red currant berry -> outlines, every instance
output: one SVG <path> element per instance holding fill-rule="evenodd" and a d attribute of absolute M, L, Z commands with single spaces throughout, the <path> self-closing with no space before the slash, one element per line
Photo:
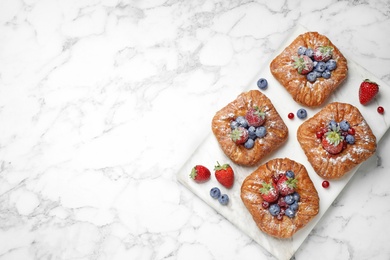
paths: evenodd
<path fill-rule="evenodd" d="M 316 133 L 316 137 L 319 139 L 323 137 L 323 135 L 322 131 L 317 131 Z"/>
<path fill-rule="evenodd" d="M 324 180 L 322 183 L 322 187 L 324 188 L 328 188 L 330 184 L 329 185 L 329 181 Z"/>
<path fill-rule="evenodd" d="M 276 218 L 278 219 L 276 220 L 282 220 L 283 219 L 283 215 L 282 214 L 278 214 Z"/>
<path fill-rule="evenodd" d="M 264 209 L 268 209 L 269 207 L 269 203 L 266 201 L 264 201 L 262 202 L 262 206 Z"/>
<path fill-rule="evenodd" d="M 289 113 L 288 116 L 289 119 L 293 119 L 294 117 L 294 113 Z"/>
<path fill-rule="evenodd" d="M 384 108 L 382 106 L 378 106 L 377 111 L 379 114 L 383 114 L 384 112 Z"/>
<path fill-rule="evenodd" d="M 354 135 L 355 133 L 355 129 L 351 127 L 352 128 L 349 128 L 347 132 L 349 133 L 347 134 Z"/>

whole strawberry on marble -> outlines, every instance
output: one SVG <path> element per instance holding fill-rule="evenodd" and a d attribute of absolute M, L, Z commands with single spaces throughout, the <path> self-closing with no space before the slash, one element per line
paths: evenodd
<path fill-rule="evenodd" d="M 214 168 L 216 180 L 225 187 L 227 188 L 231 188 L 233 186 L 234 182 L 234 172 L 232 168 L 229 164 L 226 164 L 220 165 L 218 161 L 217 164 Z"/>
<path fill-rule="evenodd" d="M 196 165 L 191 169 L 190 178 L 199 183 L 205 182 L 209 180 L 211 175 L 210 170 L 206 167 L 202 165 Z"/>
<path fill-rule="evenodd" d="M 375 82 L 368 80 L 370 79 L 365 79 L 361 84 L 359 88 L 359 100 L 361 104 L 365 105 L 372 101 L 379 91 L 379 85 Z"/>

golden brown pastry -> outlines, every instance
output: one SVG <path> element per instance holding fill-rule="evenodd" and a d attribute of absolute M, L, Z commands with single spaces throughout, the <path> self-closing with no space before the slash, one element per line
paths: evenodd
<path fill-rule="evenodd" d="M 241 198 L 246 207 L 249 211 L 260 230 L 274 237 L 281 238 L 289 238 L 308 223 L 311 219 L 317 215 L 319 211 L 319 196 L 309 176 L 305 167 L 301 164 L 287 158 L 277 158 L 269 161 L 259 167 L 244 180 L 241 189 Z M 286 195 L 286 182 L 290 183 L 295 183 L 293 192 Z M 274 202 L 267 202 L 270 200 L 269 195 L 271 192 L 279 194 Z M 264 191 L 264 187 L 268 187 L 270 191 L 267 195 Z"/>
<path fill-rule="evenodd" d="M 356 166 L 364 161 L 374 154 L 376 150 L 376 138 L 369 126 L 357 108 L 352 105 L 345 103 L 334 102 L 329 104 L 311 118 L 301 124 L 297 131 L 297 138 L 309 161 L 318 175 L 326 179 L 336 179 L 341 177 Z"/>
<path fill-rule="evenodd" d="M 288 132 L 287 127 L 269 99 L 258 90 L 251 90 L 241 94 L 234 100 L 216 113 L 212 120 L 212 130 L 220 145 L 224 153 L 234 162 L 241 165 L 249 166 L 254 165 L 259 162 L 262 158 L 276 149 L 287 140 Z M 248 123 L 256 130 L 255 135 L 249 131 L 245 133 L 237 133 L 239 126 L 237 122 L 238 117 L 245 118 L 246 122 L 251 121 L 255 121 Z M 256 114 L 260 116 L 260 122 L 256 122 L 254 118 Z M 248 130 L 250 126 L 245 126 L 245 120 L 243 126 Z M 242 140 L 236 140 L 242 138 Z"/>
<path fill-rule="evenodd" d="M 276 79 L 282 84 L 291 95 L 294 100 L 299 103 L 311 107 L 320 106 L 343 81 L 347 75 L 348 68 L 346 59 L 339 50 L 327 37 L 316 32 L 308 32 L 300 35 L 288 46 L 271 62 L 270 67 L 271 72 Z M 314 82 L 310 82 L 307 78 L 307 72 L 313 64 L 309 65 L 310 61 L 306 63 L 306 59 L 304 59 L 307 66 L 299 74 L 299 69 L 297 65 L 297 57 L 302 57 L 298 52 L 298 47 L 310 48 L 314 51 L 314 55 L 310 56 L 313 61 L 314 57 L 319 60 L 327 61 L 329 58 L 336 61 L 336 68 L 330 72 L 330 78 L 318 77 Z M 327 52 L 327 55 L 322 55 L 320 51 Z M 329 57 L 329 52 L 331 56 Z"/>

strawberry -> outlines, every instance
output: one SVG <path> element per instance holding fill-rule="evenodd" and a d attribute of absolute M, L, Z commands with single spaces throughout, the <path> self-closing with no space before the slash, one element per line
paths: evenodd
<path fill-rule="evenodd" d="M 233 142 L 234 142 L 237 144 L 242 144 L 246 142 L 248 140 L 249 136 L 248 130 L 245 128 L 240 126 L 240 127 L 235 128 L 231 133 L 230 136 Z"/>
<path fill-rule="evenodd" d="M 249 109 L 245 117 L 248 122 L 249 126 L 252 126 L 257 127 L 263 125 L 265 121 L 265 114 L 258 106 L 254 106 L 256 107 Z"/>
<path fill-rule="evenodd" d="M 333 47 L 329 46 L 319 46 L 314 49 L 313 57 L 315 61 L 323 61 L 325 62 L 332 58 L 333 51 Z"/>
<path fill-rule="evenodd" d="M 294 178 L 290 178 L 285 175 L 284 175 L 280 177 L 277 183 L 277 187 L 279 191 L 282 196 L 285 196 L 294 192 L 297 185 L 297 180 Z"/>
<path fill-rule="evenodd" d="M 264 201 L 271 203 L 276 201 L 278 199 L 279 195 L 279 191 L 277 187 L 274 183 L 266 183 L 264 182 L 263 181 L 262 186 L 259 191 L 261 196 L 262 197 Z"/>
<path fill-rule="evenodd" d="M 309 56 L 303 55 L 298 56 L 300 57 L 295 57 L 294 60 L 294 68 L 296 68 L 297 69 L 299 74 L 305 75 L 312 71 L 314 66 L 313 63 L 313 62 Z"/>
<path fill-rule="evenodd" d="M 368 79 L 365 79 L 361 84 L 359 90 L 359 100 L 361 104 L 365 105 L 369 103 L 377 94 L 379 91 L 379 86 L 377 83 L 373 82 Z"/>
<path fill-rule="evenodd" d="M 323 138 L 321 143 L 323 148 L 329 153 L 333 155 L 340 153 L 343 149 L 344 147 L 344 142 L 342 141 L 336 144 L 330 142 L 327 138 Z"/>
<path fill-rule="evenodd" d="M 211 174 L 209 169 L 204 166 L 200 165 L 197 165 L 193 167 L 189 176 L 195 181 L 199 183 L 205 182 L 206 181 L 210 179 Z"/>
<path fill-rule="evenodd" d="M 226 164 L 220 165 L 218 161 L 217 164 L 214 168 L 215 172 L 215 176 L 218 182 L 227 188 L 231 188 L 233 186 L 234 180 L 234 172 L 232 168 L 229 164 Z"/>

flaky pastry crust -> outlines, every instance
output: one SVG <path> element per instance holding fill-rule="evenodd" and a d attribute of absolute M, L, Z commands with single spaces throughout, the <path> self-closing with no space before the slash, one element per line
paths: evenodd
<path fill-rule="evenodd" d="M 336 46 L 325 36 L 320 34 L 317 32 L 308 32 L 300 35 L 273 60 L 270 65 L 270 70 L 273 75 L 287 90 L 295 101 L 303 105 L 310 107 L 317 107 L 324 103 L 332 93 L 344 80 L 347 76 L 348 68 L 346 59 Z M 300 46 L 313 49 L 320 46 L 330 46 L 334 48 L 333 52 L 332 59 L 336 60 L 337 67 L 331 74 L 330 79 L 318 78 L 313 84 L 306 79 L 306 75 L 300 75 L 295 67 L 294 69 L 294 57 L 298 56 L 297 51 Z"/>
<path fill-rule="evenodd" d="M 269 99 L 258 90 L 251 90 L 241 94 L 234 100 L 216 113 L 212 120 L 212 130 L 220 145 L 224 153 L 235 163 L 246 166 L 252 166 L 256 164 L 264 157 L 276 149 L 287 140 L 288 134 L 288 129 L 280 116 Z M 260 139 L 256 139 L 254 147 L 250 149 L 245 148 L 244 145 L 239 145 L 232 141 L 230 136 L 231 130 L 230 124 L 236 117 L 245 115 L 249 109 L 256 106 L 261 107 L 266 114 L 264 126 L 267 130 L 266 136 Z"/>
<path fill-rule="evenodd" d="M 356 166 L 366 160 L 374 154 L 376 150 L 376 137 L 358 109 L 352 105 L 345 103 L 334 102 L 329 104 L 311 118 L 300 125 L 297 131 L 297 138 L 310 163 L 318 175 L 326 179 L 337 179 L 343 176 Z M 327 125 L 332 119 L 338 122 L 346 119 L 355 131 L 355 144 L 347 146 L 341 153 L 335 155 L 331 155 L 321 146 L 321 139 L 317 138 L 316 132 Z"/>
<path fill-rule="evenodd" d="M 303 165 L 288 158 L 277 158 L 269 161 L 259 167 L 245 179 L 241 187 L 241 198 L 244 204 L 252 216 L 259 229 L 268 234 L 274 237 L 281 238 L 290 238 L 299 230 L 305 226 L 308 222 L 318 214 L 319 210 L 319 197 L 317 191 L 310 178 L 306 169 Z M 263 209 L 262 204 L 263 200 L 260 194 L 259 190 L 262 186 L 263 181 L 267 183 L 272 182 L 272 176 L 276 176 L 280 173 L 284 173 L 288 170 L 292 170 L 295 174 L 295 178 L 298 180 L 296 191 L 300 196 L 299 208 L 294 218 L 290 218 L 285 215 L 281 221 L 270 214 L 268 209 Z"/>

